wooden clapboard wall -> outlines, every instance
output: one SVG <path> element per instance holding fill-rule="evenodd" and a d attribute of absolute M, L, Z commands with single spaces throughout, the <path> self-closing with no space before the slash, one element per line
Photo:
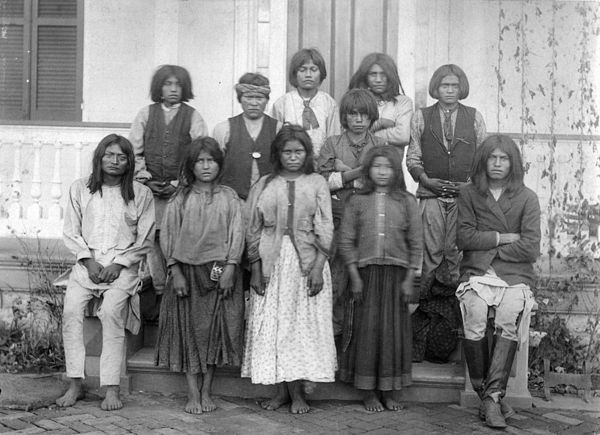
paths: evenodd
<path fill-rule="evenodd" d="M 321 51 L 327 64 L 328 77 L 323 83 L 321 89 L 329 93 L 338 101 L 346 90 L 351 76 L 365 55 L 374 51 L 390 54 L 395 60 L 398 49 L 398 1 L 394 0 L 288 0 L 288 48 L 287 57 L 288 63 L 295 52 L 302 48 L 316 47 Z"/>

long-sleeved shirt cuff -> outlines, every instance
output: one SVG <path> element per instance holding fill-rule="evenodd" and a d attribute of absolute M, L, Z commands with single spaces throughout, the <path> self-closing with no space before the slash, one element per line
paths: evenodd
<path fill-rule="evenodd" d="M 129 268 L 133 264 L 131 260 L 122 255 L 118 255 L 114 258 L 113 263 L 119 264 L 125 267 L 125 268 Z"/>
<path fill-rule="evenodd" d="M 321 252 L 328 258 L 329 258 L 331 253 L 330 249 L 327 249 L 323 247 L 320 243 L 316 242 L 314 243 L 315 247 Z"/>
<path fill-rule="evenodd" d="M 328 184 L 331 191 L 339 190 L 339 189 L 343 188 L 343 184 L 342 173 L 340 172 L 332 172 L 329 176 L 328 180 Z"/>
<path fill-rule="evenodd" d="M 146 179 L 147 180 L 152 179 L 152 177 L 151 175 L 148 171 L 144 170 L 140 170 L 135 176 L 135 178 L 137 181 Z"/>
<path fill-rule="evenodd" d="M 82 250 L 84 251 L 80 251 L 76 256 L 76 260 L 77 262 L 84 259 L 93 258 L 93 257 L 90 251 L 88 250 Z"/>
<path fill-rule="evenodd" d="M 500 233 L 498 232 L 496 232 L 496 247 L 500 245 Z"/>
<path fill-rule="evenodd" d="M 425 172 L 423 168 L 421 167 L 414 167 L 409 169 L 409 172 L 415 181 L 418 182 L 421 175 L 422 174 Z"/>

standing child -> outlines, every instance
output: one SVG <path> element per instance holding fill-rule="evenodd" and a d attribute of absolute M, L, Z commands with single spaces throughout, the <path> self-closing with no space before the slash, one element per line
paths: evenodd
<path fill-rule="evenodd" d="M 348 313 L 341 360 L 340 379 L 354 384 L 357 389 L 364 390 L 364 405 L 368 411 L 401 410 L 396 393 L 403 387 L 411 383 L 411 352 L 412 340 L 408 302 L 413 290 L 414 272 L 418 269 L 422 247 L 422 232 L 417 203 L 414 197 L 406 191 L 401 165 L 401 156 L 391 145 L 372 148 L 364 158 L 363 174 L 365 182 L 365 188 L 347 202 L 342 223 L 339 250 L 347 265 L 351 282 L 353 312 Z M 382 392 L 383 405 L 377 394 L 376 389 Z"/>
<path fill-rule="evenodd" d="M 282 122 L 300 125 L 306 130 L 313 144 L 314 158 L 318 157 L 321 147 L 327 137 L 340 133 L 340 128 L 337 107 L 334 99 L 326 93 L 318 89 L 327 76 L 325 61 L 319 51 L 314 48 L 299 50 L 291 59 L 288 74 L 288 80 L 295 89 L 282 96 L 274 103 L 272 111 L 274 118 Z"/>
<path fill-rule="evenodd" d="M 347 273 L 343 261 L 336 251 L 337 240 L 339 236 L 338 232 L 346 200 L 361 186 L 362 170 L 362 161 L 367 152 L 375 146 L 385 145 L 385 140 L 372 134 L 369 130 L 379 117 L 376 100 L 370 92 L 365 89 L 354 89 L 347 92 L 342 98 L 340 106 L 340 121 L 345 130 L 343 134 L 328 137 L 322 148 L 319 157 L 317 165 L 318 171 L 327 179 L 331 194 L 333 219 L 335 231 L 333 249 L 334 253 L 330 261 L 333 278 L 334 310 L 333 314 L 334 328 L 334 335 L 339 336 L 342 332 L 344 302 L 343 297 L 347 287 Z"/>
<path fill-rule="evenodd" d="M 336 368 L 336 356 L 332 326 L 332 292 L 330 271 L 326 261 L 331 245 L 333 230 L 329 191 L 325 179 L 314 172 L 310 138 L 300 126 L 284 125 L 277 135 L 271 147 L 272 174 L 264 176 L 252 187 L 248 201 L 249 223 L 246 236 L 249 260 L 252 267 L 251 289 L 253 289 L 242 371 L 242 377 L 251 377 L 252 383 L 279 384 L 276 396 L 262 404 L 264 409 L 274 410 L 291 401 L 290 412 L 300 414 L 308 412 L 309 407 L 304 398 L 301 381 L 322 382 L 333 382 Z"/>
<path fill-rule="evenodd" d="M 175 191 L 180 161 L 191 141 L 198 137 L 208 135 L 207 126 L 199 113 L 185 102 L 194 98 L 190 75 L 185 68 L 175 65 L 162 65 L 153 75 L 150 88 L 150 96 L 154 103 L 141 109 L 131 126 L 129 138 L 133 146 L 136 160 L 135 179 L 145 184 L 152 190 L 155 202 L 157 230 L 155 247 L 148 256 L 148 263 L 156 295 L 161 295 L 165 286 L 166 270 L 165 259 L 158 243 L 162 218 L 168 199 Z"/>
<path fill-rule="evenodd" d="M 243 310 L 244 304 L 239 265 L 243 249 L 244 237 L 240 200 L 233 189 L 218 184 L 219 177 L 222 173 L 224 156 L 217 142 L 213 138 L 204 137 L 194 140 L 187 150 L 182 164 L 177 193 L 168 204 L 163 221 L 163 230 L 160 241 L 171 277 L 161 309 L 155 360 L 156 364 L 167 365 L 172 371 L 185 372 L 188 385 L 188 401 L 185 407 L 186 412 L 196 414 L 217 409 L 209 394 L 216 365 L 240 366 L 242 356 L 243 324 Z M 198 382 L 198 374 L 203 374 L 203 379 L 200 398 Z"/>

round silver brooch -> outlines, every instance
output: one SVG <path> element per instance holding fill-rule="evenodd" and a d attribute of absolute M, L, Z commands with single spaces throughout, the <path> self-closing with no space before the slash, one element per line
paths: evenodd
<path fill-rule="evenodd" d="M 261 157 L 261 153 L 259 152 L 252 152 L 252 158 L 257 159 L 259 159 Z"/>

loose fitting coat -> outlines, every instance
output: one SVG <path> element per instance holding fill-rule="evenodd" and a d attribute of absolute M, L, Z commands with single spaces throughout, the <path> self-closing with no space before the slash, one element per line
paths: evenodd
<path fill-rule="evenodd" d="M 534 273 L 533 264 L 540 254 L 540 208 L 537 195 L 530 188 L 522 187 L 518 191 L 507 194 L 503 192 L 497 202 L 489 191 L 483 196 L 473 184 L 469 183 L 461 190 L 458 200 L 458 215 L 457 244 L 459 249 L 464 251 L 460 267 L 461 281 L 468 281 L 471 275 L 482 276 L 491 266 L 499 277 L 511 285 L 522 283 L 532 286 L 534 281 Z M 509 244 L 497 246 L 497 233 L 520 233 L 520 240 Z"/>

